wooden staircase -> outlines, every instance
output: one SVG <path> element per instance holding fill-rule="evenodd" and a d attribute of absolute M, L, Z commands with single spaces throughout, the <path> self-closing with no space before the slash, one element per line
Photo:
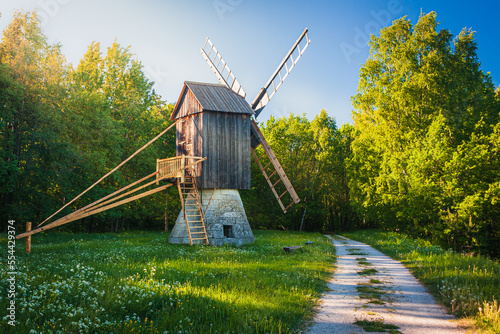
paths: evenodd
<path fill-rule="evenodd" d="M 186 175 L 183 183 L 180 178 L 177 183 L 181 200 L 183 212 L 190 244 L 193 245 L 193 241 L 203 240 L 205 244 L 209 244 L 204 221 L 203 211 L 200 194 L 196 185 L 195 177 Z"/>

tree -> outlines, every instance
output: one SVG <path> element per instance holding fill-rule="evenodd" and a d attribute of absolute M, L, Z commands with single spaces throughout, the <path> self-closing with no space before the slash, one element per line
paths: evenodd
<path fill-rule="evenodd" d="M 291 115 L 287 118 L 276 119 L 272 116 L 262 128 L 263 133 L 276 155 L 301 200 L 298 204 L 293 206 L 284 216 L 277 202 L 261 172 L 256 165 L 252 163 L 252 191 L 241 193 L 250 223 L 254 227 L 279 229 L 284 228 L 296 230 L 336 230 L 349 228 L 353 220 L 353 213 L 350 208 L 344 160 L 350 153 L 349 149 L 351 132 L 350 126 L 344 125 L 339 131 L 334 120 L 324 110 L 311 121 L 302 116 Z M 259 148 L 256 156 L 263 155 L 263 150 Z"/>
<path fill-rule="evenodd" d="M 75 145 L 88 162 L 86 177 L 82 177 L 85 188 L 129 156 L 158 133 L 170 124 L 168 119 L 173 109 L 172 105 L 167 106 L 152 89 L 153 83 L 148 80 L 142 71 L 142 64 L 133 58 L 129 48 L 123 48 L 116 42 L 108 48 L 105 56 L 101 53 L 99 43 L 93 42 L 75 70 L 70 73 L 71 81 L 70 89 L 71 95 L 69 108 L 73 110 L 78 124 L 77 129 L 69 138 Z M 150 146 L 88 195 L 87 201 L 95 200 L 154 171 L 156 159 L 173 156 L 175 152 L 173 134 L 169 133 L 169 146 L 165 146 L 166 140 L 160 141 Z M 151 227 L 151 221 L 163 222 L 165 196 L 157 195 L 115 209 L 100 216 L 112 221 L 112 229 L 116 230 L 123 227 L 125 220 L 137 221 L 135 227 Z M 94 219 L 88 224 L 96 224 Z"/>
<path fill-rule="evenodd" d="M 53 203 L 52 194 L 57 191 L 56 176 L 51 165 L 62 157 L 70 160 L 75 157 L 67 144 L 58 140 L 58 134 L 64 131 L 64 115 L 53 111 L 60 109 L 64 94 L 64 80 L 66 72 L 65 60 L 58 45 L 49 45 L 41 32 L 38 19 L 35 14 L 17 12 L 9 26 L 5 29 L 0 47 L 0 59 L 3 85 L 6 89 L 2 95 L 2 133 L 1 138 L 3 172 L 6 177 L 1 196 L 4 210 L 1 214 L 13 219 L 32 220 L 46 211 Z"/>
<path fill-rule="evenodd" d="M 371 51 L 369 59 L 361 68 L 358 92 L 352 99 L 354 108 L 353 116 L 356 132 L 352 147 L 352 156 L 349 160 L 349 182 L 353 204 L 363 217 L 387 228 L 404 230 L 414 234 L 434 236 L 441 240 L 445 232 L 460 234 L 458 226 L 445 227 L 446 223 L 444 212 L 460 210 L 456 206 L 470 194 L 465 190 L 457 197 L 459 187 L 451 181 L 450 177 L 471 168 L 472 160 L 456 153 L 481 138 L 488 138 L 499 120 L 498 104 L 491 78 L 480 70 L 480 64 L 476 53 L 477 47 L 472 30 L 464 30 L 453 40 L 448 30 L 437 30 L 436 14 L 432 12 L 421 16 L 414 26 L 405 17 L 395 21 L 392 26 L 382 29 L 379 37 L 372 36 L 370 43 Z M 472 183 L 478 181 L 472 173 L 464 173 L 461 182 Z M 466 236 L 470 246 L 473 235 Z M 450 161 L 456 161 L 454 168 L 450 167 Z"/>
<path fill-rule="evenodd" d="M 80 63 L 75 69 L 66 62 L 59 45 L 50 45 L 40 29 L 38 17 L 35 13 L 24 13 L 18 12 L 4 32 L 0 48 L 0 149 L 0 190 L 2 225 L 10 218 L 20 222 L 27 221 L 40 222 L 69 201 L 169 125 L 168 119 L 174 107 L 165 103 L 152 89 L 153 84 L 144 76 L 141 63 L 135 59 L 128 48 L 123 48 L 116 42 L 102 55 L 99 43 L 92 43 Z M 174 155 L 174 133 L 170 133 L 162 141 L 158 141 L 105 181 L 62 212 L 61 215 L 91 202 L 154 171 L 157 159 Z M 163 228 L 164 204 L 165 196 L 157 195 L 116 209 L 89 220 L 88 230 L 103 230 L 109 221 L 113 222 L 112 229 L 122 228 L 126 220 L 134 220 L 139 222 L 136 227 Z M 64 227 L 70 230 L 85 228 L 85 222 L 78 222 Z"/>

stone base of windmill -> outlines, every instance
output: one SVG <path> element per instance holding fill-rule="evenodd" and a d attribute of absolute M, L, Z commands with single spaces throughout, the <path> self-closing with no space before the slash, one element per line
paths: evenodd
<path fill-rule="evenodd" d="M 255 239 L 251 230 L 238 190 L 232 189 L 202 189 L 202 195 L 203 211 L 207 210 L 205 217 L 205 226 L 210 245 L 220 246 L 226 243 L 239 246 L 245 244 L 253 242 Z M 169 242 L 175 244 L 189 244 L 189 238 L 187 232 L 183 211 L 181 210 L 169 238 Z M 204 240 L 195 240 L 192 244 L 203 244 Z"/>

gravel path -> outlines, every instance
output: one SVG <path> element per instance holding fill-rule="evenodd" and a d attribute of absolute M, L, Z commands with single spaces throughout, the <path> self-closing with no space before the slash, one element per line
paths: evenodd
<path fill-rule="evenodd" d="M 396 333 L 437 333 L 441 334 L 466 333 L 457 326 L 453 316 L 446 314 L 445 309 L 437 304 L 434 299 L 426 290 L 400 262 L 394 260 L 365 244 L 338 236 L 338 241 L 328 236 L 336 247 L 337 260 L 335 273 L 328 285 L 330 291 L 323 296 L 318 314 L 314 317 L 314 323 L 309 329 L 308 333 L 315 334 L 338 333 L 368 333 L 363 328 L 354 324 L 357 321 L 370 321 L 372 325 L 385 326 L 387 332 Z M 396 326 L 391 330 L 391 325 Z"/>

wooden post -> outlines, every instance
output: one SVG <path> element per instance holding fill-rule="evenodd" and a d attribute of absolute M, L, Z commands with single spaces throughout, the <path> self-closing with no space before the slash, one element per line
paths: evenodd
<path fill-rule="evenodd" d="M 159 176 L 161 175 L 157 174 L 156 177 L 156 182 L 157 180 L 156 184 L 158 187 L 159 183 Z M 159 159 L 157 159 L 156 168 L 157 173 L 159 170 Z"/>
<path fill-rule="evenodd" d="M 26 237 L 25 242 L 25 249 L 27 254 L 30 254 L 31 250 L 31 235 L 30 235 Z M 26 225 L 26 232 L 30 232 L 32 228 L 31 223 L 32 222 L 27 222 Z"/>
<path fill-rule="evenodd" d="M 184 183 L 185 181 L 185 156 L 184 154 L 182 155 L 181 166 L 182 173 L 181 176 L 181 183 Z"/>

